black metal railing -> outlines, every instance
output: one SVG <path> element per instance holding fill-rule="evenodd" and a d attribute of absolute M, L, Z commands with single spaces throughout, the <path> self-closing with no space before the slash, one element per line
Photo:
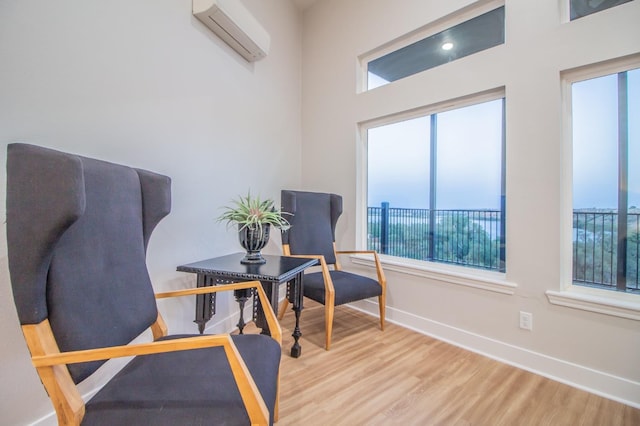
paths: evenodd
<path fill-rule="evenodd" d="M 441 210 L 398 208 L 390 208 L 387 202 L 380 207 L 368 207 L 368 248 L 376 250 L 380 253 L 420 260 L 424 260 L 455 264 L 491 270 L 504 271 L 504 228 L 500 211 L 492 210 Z"/>
<path fill-rule="evenodd" d="M 501 212 L 496 210 L 441 210 L 398 208 L 391 208 L 388 203 L 382 203 L 381 207 L 368 207 L 368 248 L 386 254 L 420 260 L 425 260 L 499 271 L 505 271 L 504 236 L 504 225 Z M 629 291 L 640 291 L 639 275 L 640 265 L 640 213 L 626 213 L 626 239 L 623 245 L 618 241 L 618 214 L 614 212 L 580 211 L 573 212 L 573 282 L 577 284 L 616 289 L 620 287 L 619 282 L 623 280 L 623 288 Z M 622 263 L 619 259 L 618 252 L 622 248 L 626 253 Z M 621 264 L 624 270 L 618 273 Z"/>
<path fill-rule="evenodd" d="M 639 250 L 640 246 L 639 232 L 640 226 L 640 213 L 626 213 L 626 233 L 622 239 L 618 238 L 619 216 L 616 212 L 606 211 L 580 211 L 573 212 L 573 281 L 577 284 L 590 285 L 630 291 L 636 291 L 640 290 L 638 271 L 640 264 Z M 617 255 L 622 250 L 621 256 Z"/>

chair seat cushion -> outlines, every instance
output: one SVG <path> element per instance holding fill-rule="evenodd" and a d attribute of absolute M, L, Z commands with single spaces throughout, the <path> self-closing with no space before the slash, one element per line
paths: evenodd
<path fill-rule="evenodd" d="M 344 304 L 372 297 L 380 296 L 382 293 L 382 287 L 377 281 L 367 277 L 343 271 L 330 271 L 335 291 L 335 306 Z M 321 272 L 314 272 L 304 275 L 304 296 L 323 304 L 325 303 L 325 291 L 324 280 Z"/>
<path fill-rule="evenodd" d="M 232 375 L 230 367 L 222 347 L 205 348 L 136 357 L 128 364 L 86 404 L 86 414 L 81 424 L 96 425 L 209 425 L 249 425 L 249 419 Z M 280 345 L 270 337 L 262 335 L 233 335 L 232 339 L 246 364 L 269 410 L 272 424 L 277 390 L 278 371 L 281 353 Z M 173 339 L 192 335 L 175 335 L 163 339 Z"/>

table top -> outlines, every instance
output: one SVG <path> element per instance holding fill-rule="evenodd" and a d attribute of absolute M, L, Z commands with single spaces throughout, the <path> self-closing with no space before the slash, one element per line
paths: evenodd
<path fill-rule="evenodd" d="M 316 259 L 301 258 L 276 255 L 263 255 L 266 261 L 264 264 L 243 264 L 239 262 L 245 255 L 245 253 L 235 253 L 228 255 L 204 260 L 184 265 L 177 266 L 177 271 L 209 275 L 215 275 L 228 278 L 234 278 L 250 280 L 283 282 L 291 279 L 297 274 L 302 272 L 308 267 L 313 266 L 317 263 Z"/>

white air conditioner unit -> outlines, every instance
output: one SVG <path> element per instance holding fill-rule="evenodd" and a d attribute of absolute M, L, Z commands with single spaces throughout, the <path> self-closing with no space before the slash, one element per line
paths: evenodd
<path fill-rule="evenodd" d="M 242 4 L 239 0 L 192 0 L 193 14 L 210 29 L 248 61 L 252 62 L 263 58 L 267 55 L 270 45 L 270 37 L 268 33 Z"/>

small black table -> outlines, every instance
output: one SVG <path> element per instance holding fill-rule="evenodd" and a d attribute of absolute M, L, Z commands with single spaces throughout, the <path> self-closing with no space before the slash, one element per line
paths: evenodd
<path fill-rule="evenodd" d="M 240 260 L 244 257 L 245 253 L 236 253 L 179 266 L 176 271 L 197 273 L 197 287 L 228 284 L 232 283 L 256 280 L 260 281 L 271 304 L 274 312 L 278 313 L 279 291 L 279 285 L 287 282 L 287 299 L 292 304 L 296 319 L 293 335 L 295 343 L 291 349 L 291 357 L 299 357 L 301 353 L 301 348 L 298 341 L 301 334 L 299 323 L 300 314 L 303 307 L 303 277 L 305 269 L 316 264 L 317 260 L 311 259 L 271 255 L 263 255 L 267 262 L 263 264 L 241 264 Z M 196 296 L 196 316 L 195 321 L 198 325 L 199 333 L 203 333 L 205 325 L 215 313 L 215 293 Z M 240 319 L 238 325 L 241 334 L 245 325 L 243 314 L 244 304 L 251 294 L 249 290 L 235 290 L 235 296 L 240 306 Z M 254 297 L 253 319 L 264 334 L 268 334 L 268 327 L 262 309 L 258 309 L 258 300 Z"/>

